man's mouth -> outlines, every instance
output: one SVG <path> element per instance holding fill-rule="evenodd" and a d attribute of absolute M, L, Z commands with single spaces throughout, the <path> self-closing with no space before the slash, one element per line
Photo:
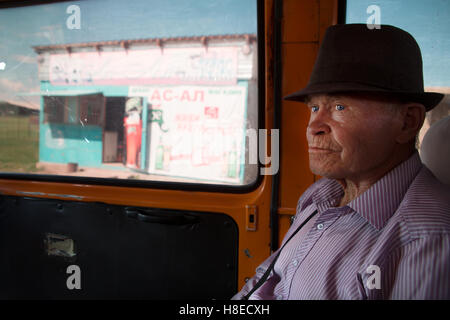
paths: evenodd
<path fill-rule="evenodd" d="M 309 146 L 309 150 L 308 148 L 309 153 L 328 153 L 337 152 L 336 150 L 328 148 L 321 147 Z"/>

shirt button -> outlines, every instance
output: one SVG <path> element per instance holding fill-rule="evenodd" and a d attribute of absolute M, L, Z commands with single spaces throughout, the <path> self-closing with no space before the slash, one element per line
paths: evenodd
<path fill-rule="evenodd" d="M 293 265 L 296 266 L 298 265 L 298 260 L 296 259 L 295 258 L 292 262 Z"/>
<path fill-rule="evenodd" d="M 324 226 L 321 222 L 320 224 L 317 225 L 317 229 L 320 230 L 322 230 Z"/>
<path fill-rule="evenodd" d="M 258 267 L 256 270 L 257 273 L 264 273 L 265 271 L 262 267 Z"/>
<path fill-rule="evenodd" d="M 283 300 L 283 296 L 281 295 L 279 295 L 275 298 L 278 300 Z"/>

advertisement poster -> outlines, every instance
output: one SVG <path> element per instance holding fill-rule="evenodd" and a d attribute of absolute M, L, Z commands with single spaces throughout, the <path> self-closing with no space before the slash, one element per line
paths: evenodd
<path fill-rule="evenodd" d="M 148 172 L 152 174 L 158 174 L 220 182 L 241 183 L 243 179 L 243 168 L 245 153 L 245 135 L 247 88 L 243 86 L 202 86 L 130 87 L 129 96 L 147 96 L 149 124 L 148 128 L 150 143 L 148 153 Z"/>

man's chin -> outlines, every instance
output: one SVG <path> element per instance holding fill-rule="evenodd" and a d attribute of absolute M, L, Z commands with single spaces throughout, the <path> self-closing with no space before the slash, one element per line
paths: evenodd
<path fill-rule="evenodd" d="M 314 166 L 310 164 L 310 171 L 315 175 L 330 179 L 334 179 L 339 180 L 344 178 L 342 173 L 336 170 L 332 170 L 323 168 L 318 166 Z"/>

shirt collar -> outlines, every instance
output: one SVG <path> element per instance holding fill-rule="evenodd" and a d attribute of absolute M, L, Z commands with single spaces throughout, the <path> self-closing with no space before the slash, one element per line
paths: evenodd
<path fill-rule="evenodd" d="M 316 207 L 320 214 L 321 213 L 327 210 L 332 207 L 337 207 L 339 204 L 341 199 L 344 194 L 344 191 L 342 187 L 337 181 L 332 179 L 324 178 L 324 180 L 320 187 L 315 192 L 312 196 L 312 200 Z"/>
<path fill-rule="evenodd" d="M 346 207 L 354 210 L 364 218 L 378 230 L 382 229 L 391 216 L 392 216 L 398 207 L 412 181 L 422 167 L 422 164 L 417 150 L 411 157 L 390 171 L 362 194 L 350 202 Z M 326 182 L 313 194 L 312 199 L 320 213 L 332 207 L 338 206 L 343 195 L 344 191 L 340 183 L 333 179 L 329 179 L 325 178 Z"/>
<path fill-rule="evenodd" d="M 348 206 L 354 210 L 367 220 L 372 225 L 378 230 L 382 229 L 397 209 L 401 202 L 412 181 L 422 167 L 422 164 L 417 150 L 411 157 L 390 171 L 373 185 L 365 192 L 350 202 Z"/>

